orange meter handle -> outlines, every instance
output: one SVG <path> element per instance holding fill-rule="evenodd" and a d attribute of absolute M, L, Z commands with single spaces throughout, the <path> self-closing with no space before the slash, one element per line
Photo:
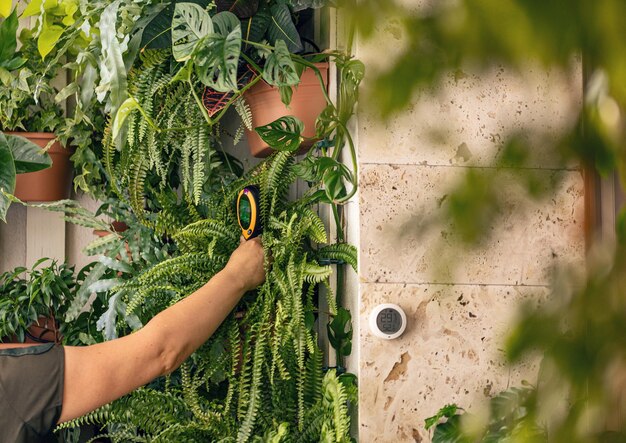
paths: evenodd
<path fill-rule="evenodd" d="M 243 237 L 248 240 L 261 234 L 262 228 L 260 217 L 260 192 L 258 187 L 254 185 L 250 185 L 240 191 L 237 198 L 237 216 L 239 225 L 242 231 Z"/>

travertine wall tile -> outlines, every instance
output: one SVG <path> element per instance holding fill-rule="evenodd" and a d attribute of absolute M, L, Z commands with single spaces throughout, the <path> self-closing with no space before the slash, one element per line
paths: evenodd
<path fill-rule="evenodd" d="M 444 165 L 489 166 L 497 159 L 503 144 L 510 135 L 530 131 L 535 135 L 521 137 L 530 145 L 528 167 L 547 168 L 563 168 L 563 162 L 549 144 L 574 125 L 582 106 L 582 72 L 580 60 L 573 60 L 570 70 L 549 69 L 530 61 L 521 70 L 500 66 L 482 68 L 467 64 L 432 83 L 428 88 L 422 87 L 414 95 L 408 108 L 384 121 L 380 117 L 376 94 L 377 85 L 373 81 L 380 72 L 387 72 L 408 47 L 406 31 L 401 23 L 402 17 L 389 16 L 375 27 L 373 37 L 358 42 L 358 56 L 366 65 L 367 73 L 363 82 L 361 102 L 358 114 L 360 162 L 365 163 L 387 163 Z M 405 6 L 419 14 L 428 14 L 428 8 L 440 6 L 440 2 L 408 0 Z"/>
<path fill-rule="evenodd" d="M 386 122 L 382 120 L 375 105 L 365 102 L 359 113 L 361 162 L 366 163 L 390 163 L 439 165 L 490 166 L 498 159 L 504 143 L 512 134 L 527 133 L 519 138 L 529 144 L 527 167 L 546 168 L 563 168 L 563 161 L 550 145 L 574 125 L 581 105 L 580 70 L 575 70 L 571 73 L 549 72 L 539 69 L 528 69 L 523 75 L 509 72 L 501 67 L 482 73 L 460 70 L 447 76 L 436 89 L 422 91 L 408 110 L 392 117 Z M 530 130 L 534 137 L 527 136 Z"/>
<path fill-rule="evenodd" d="M 458 237 L 451 226 L 440 222 L 450 189 L 466 172 L 466 168 L 385 165 L 362 165 L 360 173 L 361 260 L 360 267 L 361 280 L 366 282 L 451 283 L 548 285 L 550 268 L 558 264 L 569 263 L 581 264 L 584 252 L 583 221 L 583 180 L 579 171 L 560 171 L 538 170 L 533 172 L 545 180 L 546 191 L 556 184 L 556 189 L 549 192 L 548 196 L 538 201 L 531 201 L 517 184 L 515 177 L 505 170 L 499 184 L 498 194 L 502 201 L 502 212 L 486 228 L 491 238 L 480 248 L 464 251 L 460 249 Z M 478 174 L 493 173 L 492 169 L 475 169 Z"/>
<path fill-rule="evenodd" d="M 519 386 L 522 380 L 535 381 L 537 370 L 537 362 L 520 364 L 512 368 L 505 367 L 502 341 L 509 333 L 519 302 L 540 303 L 546 296 L 546 288 L 524 288 L 508 286 L 362 284 L 360 321 L 361 326 L 360 341 L 360 441 L 365 443 L 376 442 L 425 442 L 431 440 L 423 426 L 425 418 L 433 415 L 445 404 L 456 403 L 461 407 L 471 409 L 486 398 L 512 386 Z M 395 302 L 404 309 L 408 318 L 408 327 L 403 336 L 391 342 L 372 336 L 367 325 L 369 314 L 373 307 L 382 302 Z"/>

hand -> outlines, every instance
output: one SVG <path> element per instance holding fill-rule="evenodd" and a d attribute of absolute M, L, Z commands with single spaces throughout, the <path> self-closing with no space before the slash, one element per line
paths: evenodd
<path fill-rule="evenodd" d="M 264 254 L 261 238 L 259 237 L 246 241 L 242 237 L 240 245 L 232 254 L 227 264 L 225 269 L 232 277 L 240 280 L 243 291 L 249 291 L 259 286 L 265 281 Z"/>

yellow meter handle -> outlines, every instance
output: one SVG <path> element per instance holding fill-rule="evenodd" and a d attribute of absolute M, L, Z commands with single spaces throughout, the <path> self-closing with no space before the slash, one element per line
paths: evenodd
<path fill-rule="evenodd" d="M 242 231 L 243 237 L 248 240 L 261 234 L 262 228 L 260 217 L 260 192 L 258 187 L 254 185 L 250 185 L 240 191 L 237 198 L 237 216 L 239 225 Z"/>

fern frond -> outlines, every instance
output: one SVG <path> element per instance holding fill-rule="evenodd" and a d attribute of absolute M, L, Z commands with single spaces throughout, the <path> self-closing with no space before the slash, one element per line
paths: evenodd
<path fill-rule="evenodd" d="M 310 262 L 306 264 L 304 271 L 305 279 L 308 283 L 319 283 L 328 279 L 332 273 L 332 268 L 329 266 L 320 266 L 314 263 Z"/>
<path fill-rule="evenodd" d="M 317 255 L 319 260 L 340 260 L 350 265 L 356 272 L 358 264 L 357 258 L 358 252 L 355 246 L 345 243 L 337 243 L 322 247 L 318 250 Z"/>
<path fill-rule="evenodd" d="M 238 98 L 234 103 L 234 107 L 237 113 L 241 119 L 243 126 L 250 131 L 253 129 L 252 117 L 252 113 L 249 106 L 243 98 Z"/>

